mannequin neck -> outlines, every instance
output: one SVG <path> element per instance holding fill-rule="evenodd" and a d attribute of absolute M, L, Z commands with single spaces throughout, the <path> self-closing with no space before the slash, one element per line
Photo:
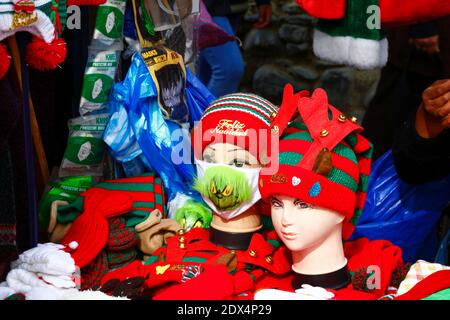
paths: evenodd
<path fill-rule="evenodd" d="M 292 252 L 293 263 L 292 268 L 293 271 L 298 274 L 319 276 L 322 275 L 326 275 L 342 269 L 347 266 L 347 260 L 344 255 L 342 236 L 342 223 L 337 225 L 333 232 L 324 240 L 309 248 L 300 251 Z"/>
<path fill-rule="evenodd" d="M 260 216 L 255 206 L 253 206 L 240 215 L 232 219 L 227 220 L 215 214 L 213 216 L 210 229 L 210 239 L 214 244 L 225 247 L 229 249 L 243 250 L 247 249 L 254 233 L 261 229 L 262 225 Z"/>

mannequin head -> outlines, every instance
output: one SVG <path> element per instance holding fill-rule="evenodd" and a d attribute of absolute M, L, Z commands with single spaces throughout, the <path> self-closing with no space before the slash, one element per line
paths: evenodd
<path fill-rule="evenodd" d="M 255 95 L 245 94 L 232 94 L 216 100 L 205 112 L 199 124 L 194 130 L 193 143 L 197 166 L 197 178 L 194 187 L 213 211 L 213 219 L 211 225 L 211 242 L 235 249 L 243 249 L 248 247 L 252 234 L 262 227 L 261 219 L 258 210 L 254 207 L 260 199 L 258 184 L 259 172 L 262 166 L 261 161 L 265 156 L 268 146 L 270 119 L 277 109 L 268 101 Z"/>
<path fill-rule="evenodd" d="M 293 262 L 292 269 L 296 273 L 297 285 L 306 278 L 313 285 L 326 286 L 330 288 L 338 288 L 347 284 L 349 278 L 343 248 L 343 241 L 350 237 L 362 212 L 370 169 L 370 161 L 372 150 L 370 143 L 359 134 L 362 128 L 328 103 L 327 94 L 318 88 L 311 97 L 302 97 L 297 103 L 280 110 L 271 125 L 281 134 L 278 153 L 279 165 L 278 171 L 271 175 L 260 174 L 259 188 L 263 199 L 270 203 L 273 225 L 281 240 L 292 253 Z M 286 120 L 291 118 L 297 107 L 303 122 L 292 121 L 288 124 Z"/>
<path fill-rule="evenodd" d="M 293 252 L 297 252 L 316 247 L 322 244 L 333 234 L 337 232 L 341 233 L 344 216 L 330 210 L 308 204 L 301 200 L 287 196 L 281 195 L 275 195 L 270 198 L 271 214 L 273 224 L 276 232 L 287 248 Z"/>
<path fill-rule="evenodd" d="M 261 166 L 256 157 L 247 150 L 242 147 L 229 143 L 212 143 L 207 146 L 203 152 L 203 159 L 201 160 L 211 163 L 219 163 L 236 167 L 245 168 L 253 168 Z"/>

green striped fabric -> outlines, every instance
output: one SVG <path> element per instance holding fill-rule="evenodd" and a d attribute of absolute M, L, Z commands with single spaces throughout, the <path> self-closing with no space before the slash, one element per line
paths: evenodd
<path fill-rule="evenodd" d="M 366 160 L 371 159 L 373 150 L 372 145 L 367 140 L 363 139 L 360 135 L 353 132 L 346 137 L 343 143 L 339 143 L 332 151 L 332 152 L 354 163 L 360 170 L 359 181 L 357 181 L 347 172 L 345 168 L 339 168 L 333 167 L 326 177 L 328 180 L 343 186 L 355 193 L 356 197 L 364 196 L 368 188 L 369 177 L 361 172 L 370 172 L 370 161 Z M 290 142 L 284 145 L 289 149 L 280 150 L 279 157 L 279 165 L 298 166 L 308 148 L 295 147 L 297 144 L 307 142 L 312 143 L 313 139 L 308 131 L 306 126 L 302 123 L 292 122 L 287 128 L 284 135 L 281 140 Z M 362 214 L 362 208 L 355 207 L 354 214 L 349 220 L 352 225 L 356 225 Z M 369 166 L 368 168 L 363 166 Z M 355 151 L 360 150 L 361 152 Z"/>

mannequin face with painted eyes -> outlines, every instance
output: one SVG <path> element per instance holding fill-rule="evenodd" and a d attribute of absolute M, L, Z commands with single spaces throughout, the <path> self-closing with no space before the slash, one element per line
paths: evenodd
<path fill-rule="evenodd" d="M 217 143 L 215 144 L 211 144 L 206 147 L 203 153 L 203 161 L 211 163 L 217 163 L 224 164 L 240 168 L 256 168 L 261 166 L 255 156 L 248 151 L 238 146 L 228 143 Z"/>
<path fill-rule="evenodd" d="M 282 195 L 277 195 L 270 198 L 271 212 L 272 221 L 277 234 L 289 250 L 293 252 L 301 251 L 312 248 L 319 245 L 329 237 L 336 229 L 341 227 L 344 217 L 338 213 L 325 209 L 313 206 L 306 203 L 301 200 Z"/>

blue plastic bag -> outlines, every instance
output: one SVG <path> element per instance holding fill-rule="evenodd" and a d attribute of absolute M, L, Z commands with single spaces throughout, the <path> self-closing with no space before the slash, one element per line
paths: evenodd
<path fill-rule="evenodd" d="M 110 148 L 111 155 L 118 161 L 126 162 L 143 156 L 147 161 L 148 166 L 158 173 L 164 183 L 169 201 L 181 194 L 200 200 L 199 194 L 191 189 L 192 181 L 196 174 L 189 134 L 194 122 L 200 120 L 202 114 L 215 98 L 204 85 L 187 70 L 186 78 L 187 82 L 185 91 L 186 103 L 189 109 L 190 118 L 189 123 L 181 124 L 165 119 L 158 104 L 158 91 L 140 54 L 135 54 L 130 67 L 124 81 L 115 85 L 111 96 L 110 107 L 113 120 L 109 122 L 103 138 Z M 173 157 L 178 148 L 188 152 L 180 155 L 187 157 L 186 161 L 176 162 Z"/>
<path fill-rule="evenodd" d="M 450 176 L 439 181 L 420 185 L 411 185 L 404 182 L 398 177 L 394 164 L 392 152 L 388 151 L 372 165 L 372 172 L 370 177 L 365 208 L 351 239 L 366 237 L 372 240 L 381 239 L 388 240 L 402 248 L 404 262 L 414 262 L 419 259 L 434 261 L 438 247 L 438 242 L 436 228 L 440 217 L 444 209 L 450 202 Z"/>
<path fill-rule="evenodd" d="M 450 251 L 450 229 L 444 237 L 440 245 L 437 253 L 434 262 L 437 263 L 444 265 L 450 265 L 449 253 Z"/>

